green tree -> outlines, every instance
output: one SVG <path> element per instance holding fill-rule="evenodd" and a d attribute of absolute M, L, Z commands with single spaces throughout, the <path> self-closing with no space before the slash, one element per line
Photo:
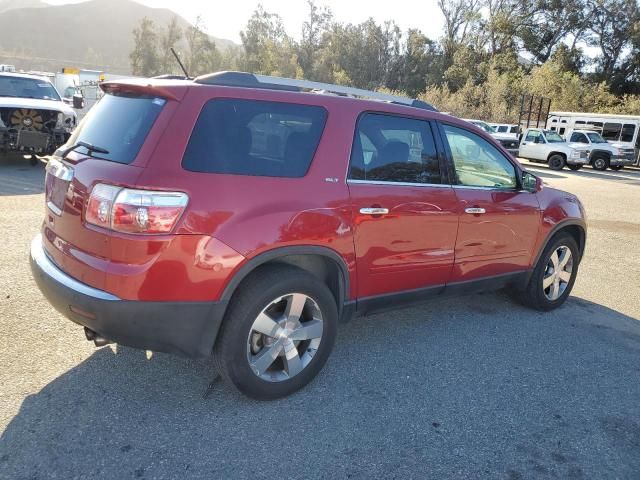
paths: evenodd
<path fill-rule="evenodd" d="M 178 44 L 182 39 L 183 32 L 178 23 L 178 17 L 174 15 L 160 35 L 159 41 L 160 49 L 159 55 L 160 59 L 160 71 L 165 74 L 181 74 L 183 73 L 180 68 L 171 52 L 171 48 L 176 48 Z"/>
<path fill-rule="evenodd" d="M 215 72 L 219 68 L 221 61 L 221 57 L 220 53 L 217 49 L 215 43 L 204 30 L 201 17 L 197 17 L 195 23 L 187 28 L 185 32 L 185 40 L 187 45 L 188 51 L 185 67 L 190 76 L 196 76 L 207 73 Z"/>
<path fill-rule="evenodd" d="M 148 77 L 159 74 L 160 60 L 158 52 L 158 36 L 154 22 L 150 18 L 144 17 L 133 31 L 134 41 L 134 48 L 130 55 L 131 68 L 133 75 Z"/>

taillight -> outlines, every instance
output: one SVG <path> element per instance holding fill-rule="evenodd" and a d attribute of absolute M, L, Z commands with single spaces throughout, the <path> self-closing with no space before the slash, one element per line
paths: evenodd
<path fill-rule="evenodd" d="M 188 195 L 182 192 L 172 192 L 128 189 L 104 184 L 97 184 L 93 189 L 90 196 L 85 214 L 85 221 L 91 224 L 121 232 L 145 234 L 159 234 L 171 232 L 187 205 L 188 201 Z"/>

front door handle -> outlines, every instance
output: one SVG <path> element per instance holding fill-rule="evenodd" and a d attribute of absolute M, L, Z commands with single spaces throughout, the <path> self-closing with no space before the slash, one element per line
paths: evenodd
<path fill-rule="evenodd" d="M 360 209 L 360 213 L 366 215 L 385 215 L 389 213 L 389 211 L 387 208 L 377 207 L 370 207 L 366 208 L 362 208 Z"/>
<path fill-rule="evenodd" d="M 484 208 L 476 207 L 472 207 L 468 208 L 465 208 L 465 213 L 477 215 L 478 214 L 482 214 L 486 213 L 486 210 Z"/>

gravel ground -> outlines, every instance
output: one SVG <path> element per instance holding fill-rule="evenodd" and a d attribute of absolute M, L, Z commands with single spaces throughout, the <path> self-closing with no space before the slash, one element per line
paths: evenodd
<path fill-rule="evenodd" d="M 0 479 L 77 478 L 416 478 L 594 478 L 640 478 L 640 170 L 600 173 L 591 170 L 552 172 L 544 167 L 531 167 L 550 184 L 577 193 L 587 208 L 589 227 L 587 251 L 573 294 L 563 307 L 547 315 L 527 310 L 500 293 L 434 301 L 420 307 L 358 319 L 340 328 L 335 350 L 321 375 L 306 389 L 286 399 L 264 403 L 248 400 L 223 383 L 216 383 L 207 399 L 202 396 L 214 374 L 210 361 L 195 361 L 112 346 L 96 349 L 84 339 L 82 330 L 55 313 L 42 298 L 31 278 L 27 262 L 28 246 L 43 216 L 42 168 L 7 160 L 0 164 L 0 224 L 2 255 L 0 266 L 0 475 Z"/>

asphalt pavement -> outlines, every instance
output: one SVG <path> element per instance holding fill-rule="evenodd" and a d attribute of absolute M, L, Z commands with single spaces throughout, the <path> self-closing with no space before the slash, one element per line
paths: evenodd
<path fill-rule="evenodd" d="M 563 307 L 550 313 L 535 312 L 518 305 L 502 292 L 435 301 L 417 307 L 358 319 L 340 327 L 335 349 L 325 368 L 312 384 L 293 396 L 273 402 L 254 402 L 222 382 L 215 383 L 205 399 L 204 393 L 215 374 L 210 360 L 196 361 L 113 346 L 97 349 L 84 339 L 82 330 L 55 312 L 42 297 L 30 276 L 27 250 L 43 216 L 42 169 L 14 160 L 0 162 L 0 429 L 0 479 L 351 478 L 640 479 L 640 171 L 598 172 L 591 170 L 553 172 L 542 166 L 530 165 L 548 184 L 576 193 L 586 206 L 589 228 L 586 254 L 572 295 Z"/>

